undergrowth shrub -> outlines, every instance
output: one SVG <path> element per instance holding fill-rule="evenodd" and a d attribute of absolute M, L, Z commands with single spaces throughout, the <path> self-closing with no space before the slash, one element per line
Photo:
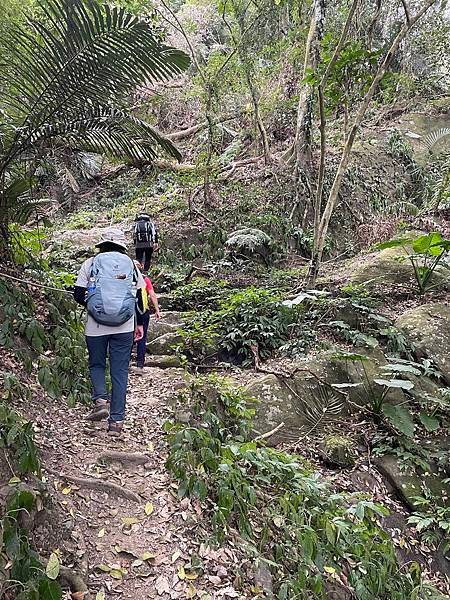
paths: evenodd
<path fill-rule="evenodd" d="M 187 311 L 192 310 L 198 310 L 203 308 L 218 309 L 221 301 L 229 294 L 227 281 L 211 279 L 200 277 L 196 277 L 189 283 L 178 287 L 171 292 L 170 307 L 173 310 Z"/>
<path fill-rule="evenodd" d="M 188 358 L 202 358 L 209 354 L 208 348 L 216 347 L 216 353 L 221 352 L 245 365 L 250 364 L 254 359 L 254 351 L 263 359 L 267 359 L 280 349 L 289 354 L 300 354 L 306 352 L 314 341 L 315 337 L 305 318 L 303 307 L 290 307 L 283 304 L 278 293 L 268 290 L 251 287 L 234 293 L 228 292 L 226 297 L 219 301 L 219 309 L 190 314 L 180 332 L 183 339 L 181 351 L 187 352 Z"/>
<path fill-rule="evenodd" d="M 4 316 L 3 322 L 0 327 L 0 345 L 6 348 L 19 358 L 27 372 L 31 373 L 34 364 L 38 365 L 37 373 L 39 382 L 51 397 L 66 397 L 70 404 L 88 400 L 87 363 L 82 321 L 73 298 L 64 292 L 50 291 L 43 293 L 36 293 L 32 296 L 22 288 L 0 279 L 0 291 L 3 303 L 1 310 Z M 25 341 L 25 345 L 17 342 L 18 337 Z"/>
<path fill-rule="evenodd" d="M 19 476 L 13 476 L 9 482 L 9 490 L 5 505 L 0 507 L 0 598 L 7 600 L 59 600 L 63 595 L 59 584 L 48 577 L 38 555 L 30 546 L 28 524 L 22 518 L 23 514 L 30 515 L 36 508 L 36 494 L 22 484 Z M 0 403 L 0 446 L 8 457 L 8 464 L 12 471 L 18 475 L 36 474 L 40 476 L 40 462 L 34 440 L 32 424 L 23 420 L 18 414 L 4 403 Z M 2 377 L 8 394 L 5 400 L 12 400 L 14 396 L 24 397 L 24 392 L 13 375 L 3 373 Z"/>
<path fill-rule="evenodd" d="M 256 441 L 247 441 L 253 413 L 251 401 L 243 391 L 220 379 L 210 377 L 194 382 L 190 390 L 179 399 L 184 411 L 189 410 L 189 423 L 166 422 L 170 451 L 166 466 L 179 482 L 179 497 L 192 496 L 198 498 L 210 514 L 214 538 L 221 542 L 231 529 L 237 529 L 242 537 L 241 550 L 255 559 L 262 559 L 273 574 L 275 598 L 281 599 L 309 600 L 326 598 L 329 585 L 346 586 L 357 599 L 387 598 L 394 600 L 436 598 L 441 597 L 421 581 L 420 568 L 415 562 L 400 569 L 390 536 L 379 527 L 378 519 L 387 515 L 387 510 L 361 494 L 336 493 L 306 464 L 297 456 L 260 446 Z"/>

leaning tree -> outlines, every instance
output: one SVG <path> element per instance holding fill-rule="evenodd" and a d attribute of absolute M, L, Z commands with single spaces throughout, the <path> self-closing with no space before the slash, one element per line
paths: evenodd
<path fill-rule="evenodd" d="M 25 223 L 39 202 L 33 193 L 35 177 L 47 155 L 59 148 L 69 148 L 110 155 L 136 163 L 152 160 L 162 152 L 179 159 L 180 155 L 174 144 L 149 124 L 135 117 L 127 110 L 125 101 L 136 87 L 176 76 L 188 67 L 189 57 L 183 52 L 163 43 L 161 33 L 151 19 L 142 19 L 128 13 L 125 9 L 101 4 L 95 0 L 37 0 L 37 18 L 27 18 L 23 24 L 13 25 L 0 42 L 0 55 L 9 58 L 0 68 L 0 251 L 7 247 L 10 222 Z"/>

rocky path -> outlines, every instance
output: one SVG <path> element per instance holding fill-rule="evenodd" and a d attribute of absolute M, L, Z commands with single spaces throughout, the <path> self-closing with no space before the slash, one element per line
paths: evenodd
<path fill-rule="evenodd" d="M 105 423 L 91 424 L 85 421 L 86 407 L 66 408 L 58 402 L 52 407 L 36 407 L 37 440 L 41 448 L 44 469 L 51 493 L 55 517 L 52 539 L 59 540 L 62 564 L 82 571 L 89 588 L 91 599 L 116 598 L 139 600 L 154 598 L 223 598 L 240 596 L 232 586 L 232 565 L 236 558 L 232 546 L 214 550 L 201 543 L 205 536 L 201 507 L 187 500 L 178 501 L 176 486 L 164 468 L 166 450 L 162 425 L 170 413 L 169 399 L 184 383 L 183 369 L 166 369 L 146 368 L 143 377 L 131 373 L 127 406 L 126 431 L 120 439 L 108 437 Z M 36 532 L 38 546 L 46 548 L 48 524 Z"/>

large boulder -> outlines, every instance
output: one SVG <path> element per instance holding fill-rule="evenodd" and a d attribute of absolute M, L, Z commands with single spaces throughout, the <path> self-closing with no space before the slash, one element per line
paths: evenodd
<path fill-rule="evenodd" d="M 447 383 L 450 383 L 450 305 L 439 303 L 430 303 L 409 310 L 404 313 L 397 319 L 396 324 L 397 328 L 404 333 L 410 343 L 414 346 L 416 355 L 420 358 L 426 357 L 432 360 L 442 373 Z"/>
<path fill-rule="evenodd" d="M 404 464 L 400 458 L 392 455 L 385 455 L 376 459 L 376 466 L 381 473 L 388 481 L 392 486 L 399 497 L 410 510 L 420 510 L 421 506 L 417 499 L 424 495 L 424 489 L 427 488 L 433 493 L 434 500 L 438 505 L 447 506 L 450 498 L 450 485 L 443 483 L 444 476 L 437 473 L 431 464 L 431 471 L 419 473 L 405 470 Z"/>
<path fill-rule="evenodd" d="M 407 261 L 401 260 L 405 255 L 403 248 L 388 248 L 377 252 L 375 252 L 359 258 L 354 269 L 349 276 L 351 282 L 359 284 L 365 284 L 367 287 L 372 288 L 378 285 L 396 285 L 401 284 L 403 285 L 414 286 L 414 273 L 411 264 Z"/>
<path fill-rule="evenodd" d="M 176 332 L 179 326 L 174 324 L 168 323 L 162 319 L 157 320 L 153 318 L 150 318 L 147 336 L 147 341 L 149 342 L 165 334 L 169 333 Z"/>
<path fill-rule="evenodd" d="M 166 333 L 147 343 L 146 349 L 149 354 L 161 356 L 162 355 L 168 355 L 173 354 L 173 348 L 178 345 L 182 343 L 182 338 L 180 334 L 176 331 Z"/>
<path fill-rule="evenodd" d="M 257 410 L 254 423 L 256 434 L 262 434 L 276 430 L 268 439 L 268 443 L 273 444 L 296 439 L 311 430 L 319 418 L 323 425 L 330 414 L 330 419 L 347 414 L 357 407 L 366 405 L 370 402 L 372 394 L 380 393 L 380 388 L 372 382 L 374 378 L 386 376 L 379 368 L 387 362 L 380 351 L 374 353 L 363 361 L 335 357 L 336 353 L 322 356 L 314 360 L 304 361 L 297 363 L 297 369 L 291 377 L 280 377 L 273 374 L 269 374 L 257 379 L 247 387 L 247 392 L 258 400 Z M 394 403 L 405 401 L 402 390 L 390 390 L 385 400 Z M 350 384 L 350 387 L 343 388 L 348 396 L 339 392 L 339 388 L 333 389 L 330 384 Z M 359 384 L 352 387 L 351 384 Z"/>
<path fill-rule="evenodd" d="M 353 261 L 355 265 L 349 274 L 350 283 L 363 284 L 369 289 L 378 289 L 382 287 L 395 290 L 398 285 L 400 289 L 407 290 L 418 290 L 417 285 L 412 264 L 407 258 L 407 254 L 402 247 L 393 247 L 359 257 Z M 447 273 L 437 268 L 433 274 L 432 278 L 432 282 L 439 285 L 441 289 L 450 289 L 450 282 Z"/>

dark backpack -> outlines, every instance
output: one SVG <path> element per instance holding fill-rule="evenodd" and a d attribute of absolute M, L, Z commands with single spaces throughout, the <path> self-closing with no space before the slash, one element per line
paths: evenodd
<path fill-rule="evenodd" d="M 149 216 L 145 214 L 141 214 L 136 217 L 134 227 L 133 233 L 133 237 L 134 243 L 147 243 L 152 246 L 155 240 L 156 228 L 153 222 L 151 221 Z"/>

